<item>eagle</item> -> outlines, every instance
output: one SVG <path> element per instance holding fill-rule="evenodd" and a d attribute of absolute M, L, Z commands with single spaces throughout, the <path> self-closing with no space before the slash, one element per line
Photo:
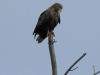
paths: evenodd
<path fill-rule="evenodd" d="M 60 3 L 55 3 L 46 10 L 40 14 L 38 21 L 32 35 L 34 35 L 34 40 L 37 34 L 38 36 L 36 40 L 39 44 L 40 43 L 50 34 L 53 34 L 55 36 L 54 32 L 53 32 L 55 27 L 59 24 L 58 23 L 60 24 L 60 12 L 62 11 L 63 7 Z"/>

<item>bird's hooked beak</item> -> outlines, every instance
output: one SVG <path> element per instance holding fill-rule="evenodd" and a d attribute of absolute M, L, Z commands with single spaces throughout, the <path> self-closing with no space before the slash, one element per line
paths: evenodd
<path fill-rule="evenodd" d="M 62 9 L 59 9 L 60 13 L 62 12 Z"/>

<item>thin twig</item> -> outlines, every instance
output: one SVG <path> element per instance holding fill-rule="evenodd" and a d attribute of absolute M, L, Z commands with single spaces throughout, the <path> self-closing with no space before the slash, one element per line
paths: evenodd
<path fill-rule="evenodd" d="M 93 68 L 94 74 L 92 75 L 95 75 L 95 66 L 93 64 Z"/>
<path fill-rule="evenodd" d="M 100 71 L 96 72 L 95 71 L 95 66 L 93 65 L 94 74 L 92 75 L 98 75 L 96 74 L 100 73 Z"/>
<path fill-rule="evenodd" d="M 100 71 L 97 72 L 93 75 L 98 75 L 96 74 L 100 73 Z"/>
<path fill-rule="evenodd" d="M 49 49 L 51 60 L 52 71 L 52 75 L 57 75 L 57 69 L 56 58 L 54 50 L 54 44 L 55 40 L 53 40 L 53 36 L 55 35 L 50 34 L 48 37 L 48 43 Z"/>
<path fill-rule="evenodd" d="M 72 70 L 69 71 L 73 71 L 79 67 L 77 67 Z"/>
<path fill-rule="evenodd" d="M 64 75 L 67 75 L 70 70 L 71 72 L 71 70 L 74 66 L 76 64 L 87 54 L 85 52 L 80 58 L 75 61 L 65 73 Z M 75 69 L 74 68 L 74 70 L 75 70 Z"/>

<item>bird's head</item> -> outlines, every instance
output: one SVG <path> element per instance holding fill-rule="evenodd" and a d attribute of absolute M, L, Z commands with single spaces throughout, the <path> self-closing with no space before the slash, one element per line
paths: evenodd
<path fill-rule="evenodd" d="M 56 3 L 54 4 L 49 8 L 53 11 L 55 11 L 60 12 L 58 11 L 62 12 L 63 7 L 60 3 Z"/>

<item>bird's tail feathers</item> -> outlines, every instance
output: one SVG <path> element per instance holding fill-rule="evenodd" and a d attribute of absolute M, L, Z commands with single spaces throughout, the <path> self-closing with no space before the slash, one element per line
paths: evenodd
<path fill-rule="evenodd" d="M 34 40 L 35 38 L 37 34 L 35 34 L 34 36 Z"/>
<path fill-rule="evenodd" d="M 39 44 L 40 43 L 43 41 L 43 38 L 39 35 L 36 40 Z"/>
<path fill-rule="evenodd" d="M 35 38 L 37 34 L 38 33 L 34 33 L 34 31 L 32 35 L 34 35 L 34 40 Z"/>

